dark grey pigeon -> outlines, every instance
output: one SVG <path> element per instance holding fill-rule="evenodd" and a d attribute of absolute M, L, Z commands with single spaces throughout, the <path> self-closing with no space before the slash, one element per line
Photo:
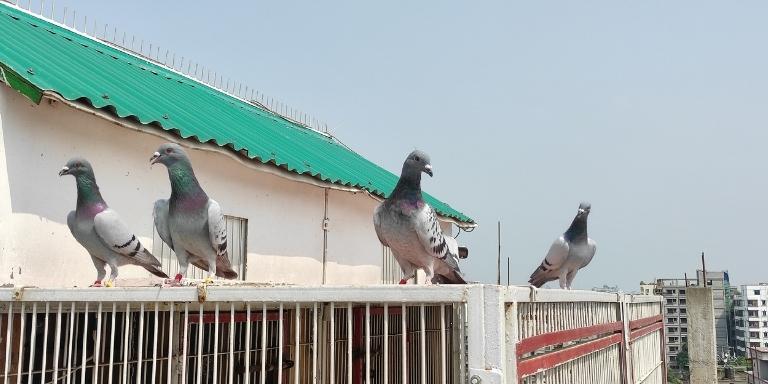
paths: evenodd
<path fill-rule="evenodd" d="M 160 146 L 150 159 L 151 164 L 160 163 L 167 167 L 171 188 L 171 195 L 169 199 L 156 200 L 154 208 L 154 221 L 156 229 L 161 238 L 177 255 L 181 272 L 174 277 L 178 284 L 186 275 L 189 263 L 209 273 L 208 280 L 215 276 L 233 280 L 239 275 L 232 269 L 227 252 L 227 238 L 225 222 L 220 206 L 204 192 L 195 176 L 190 160 L 180 145 L 169 143 Z"/>
<path fill-rule="evenodd" d="M 111 272 L 109 280 L 104 284 L 111 287 L 118 275 L 118 267 L 127 264 L 132 264 L 140 266 L 156 276 L 167 278 L 168 276 L 160 270 L 161 264 L 148 250 L 144 248 L 137 237 L 129 231 L 116 212 L 107 206 L 100 193 L 93 170 L 89 162 L 82 158 L 73 158 L 59 171 L 59 176 L 68 175 L 74 176 L 77 188 L 77 198 L 76 209 L 68 214 L 67 223 L 72 234 L 75 238 L 90 254 L 97 271 L 97 278 L 93 286 L 101 286 L 106 273 L 105 265 L 109 265 Z"/>
<path fill-rule="evenodd" d="M 592 259 L 596 252 L 596 244 L 587 234 L 587 221 L 591 208 L 590 203 L 582 202 L 576 215 L 567 231 L 553 242 L 547 255 L 541 264 L 530 277 L 529 282 L 532 286 L 540 287 L 548 281 L 559 280 L 560 287 L 564 289 L 571 289 L 571 284 L 579 269 L 586 267 Z"/>
<path fill-rule="evenodd" d="M 402 269 L 405 277 L 400 283 L 403 284 L 415 277 L 416 269 L 423 269 L 426 274 L 427 284 L 443 283 L 466 284 L 458 265 L 459 253 L 464 257 L 468 251 L 463 247 L 459 247 L 455 239 L 443 234 L 434 209 L 424 201 L 421 189 L 421 173 L 433 174 L 429 156 L 421 151 L 413 151 L 405 160 L 399 181 L 389 197 L 377 207 L 374 213 L 374 224 L 377 235 L 382 244 L 389 247 Z"/>

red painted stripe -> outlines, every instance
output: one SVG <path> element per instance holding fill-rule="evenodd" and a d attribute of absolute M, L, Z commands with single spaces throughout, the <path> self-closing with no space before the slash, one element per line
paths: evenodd
<path fill-rule="evenodd" d="M 632 321 L 630 321 L 630 330 L 634 330 L 650 325 L 654 323 L 663 321 L 663 316 L 660 314 L 655 316 L 644 318 Z"/>
<path fill-rule="evenodd" d="M 567 342 L 579 340 L 583 338 L 609 333 L 617 332 L 622 330 L 622 322 L 609 323 L 548 333 L 535 336 L 524 339 L 518 342 L 517 347 L 517 354 L 518 358 L 523 355 L 539 349 L 543 347 Z"/>
<path fill-rule="evenodd" d="M 630 334 L 630 343 L 641 337 L 653 332 L 655 332 L 663 328 L 663 323 L 655 323 L 650 326 L 636 330 L 632 331 Z"/>
<path fill-rule="evenodd" d="M 622 342 L 622 336 L 619 332 L 618 333 L 602 338 L 542 355 L 523 360 L 518 363 L 518 380 L 542 370 L 549 369 L 566 362 Z"/>

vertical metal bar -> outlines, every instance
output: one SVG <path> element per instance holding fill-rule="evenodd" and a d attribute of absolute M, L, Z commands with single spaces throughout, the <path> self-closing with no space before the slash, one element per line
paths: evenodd
<path fill-rule="evenodd" d="M 87 358 L 88 324 L 89 317 L 88 312 L 89 303 L 85 301 L 85 307 L 83 315 L 84 317 L 84 324 L 82 330 L 82 337 L 81 370 L 80 374 L 81 380 L 81 384 L 85 384 L 86 370 L 87 362 Z"/>
<path fill-rule="evenodd" d="M 426 332 L 425 309 L 425 305 L 421 303 L 420 308 L 420 342 L 421 362 L 420 366 L 421 370 L 421 383 L 426 383 Z"/>
<path fill-rule="evenodd" d="M 96 337 L 93 355 L 93 376 L 94 382 L 99 382 L 98 378 L 98 374 L 99 360 L 101 349 L 101 335 L 102 331 L 101 327 L 102 323 L 102 316 L 103 302 L 99 301 L 97 309 L 96 318 L 97 322 L 96 329 Z M 85 374 L 85 372 L 82 373 Z"/>
<path fill-rule="evenodd" d="M 72 350 L 74 334 L 75 314 L 75 302 L 71 302 L 70 320 L 70 324 L 68 336 L 68 349 L 67 366 L 67 370 L 66 383 L 69 384 L 71 383 L 72 359 Z"/>
<path fill-rule="evenodd" d="M 44 323 L 44 330 L 42 358 L 41 378 L 40 382 L 45 382 L 45 377 L 47 358 L 48 332 L 49 326 L 49 320 L 50 302 L 46 302 L 45 306 Z"/>
<path fill-rule="evenodd" d="M 353 315 L 352 302 L 347 303 L 347 360 L 347 383 L 350 384 L 352 383 L 353 371 L 352 347 L 353 320 Z"/>
<path fill-rule="evenodd" d="M 129 346 L 130 324 L 131 313 L 130 310 L 130 303 L 126 303 L 126 308 L 123 316 L 124 320 L 124 324 L 123 331 L 124 329 L 123 345 L 124 349 L 123 354 L 122 381 L 121 384 L 125 384 L 128 382 L 129 360 L 129 353 L 130 351 Z"/>
<path fill-rule="evenodd" d="M 152 364 L 151 379 L 151 383 L 156 383 L 157 359 L 157 349 L 159 340 L 158 334 L 159 312 L 159 303 L 155 301 L 154 305 L 153 338 L 153 351 Z"/>
<path fill-rule="evenodd" d="M 22 302 L 20 315 L 21 319 L 19 341 L 19 346 L 18 351 L 19 362 L 17 368 L 17 384 L 21 384 L 21 379 L 22 375 L 21 375 L 23 363 L 24 337 L 25 331 L 24 331 L 26 319 L 25 312 L 25 302 Z"/>
<path fill-rule="evenodd" d="M 294 366 L 296 367 L 294 370 L 295 373 L 294 378 L 294 383 L 299 384 L 299 380 L 301 368 L 300 359 L 300 334 L 301 330 L 300 315 L 301 308 L 299 303 L 296 303 L 295 314 L 294 318 L 295 326 L 295 362 Z M 279 367 L 282 368 L 282 362 L 280 362 Z"/>
<path fill-rule="evenodd" d="M 317 339 L 318 335 L 318 318 L 317 314 L 318 306 L 317 302 L 314 302 L 313 305 L 313 342 L 312 346 L 313 356 L 312 368 L 313 372 L 312 377 L 312 383 L 317 384 L 318 377 L 317 376 L 317 363 L 318 343 Z"/>
<path fill-rule="evenodd" d="M 401 346 L 402 376 L 402 384 L 407 384 L 408 380 L 407 369 L 407 309 L 404 303 L 401 306 L 401 336 L 402 342 Z"/>
<path fill-rule="evenodd" d="M 167 371 L 166 384 L 172 384 L 173 358 L 173 352 L 174 328 L 173 323 L 175 306 L 172 301 L 169 305 L 169 310 L 168 315 L 169 321 L 168 330 L 167 363 Z"/>
<path fill-rule="evenodd" d="M 112 383 L 114 364 L 114 357 L 115 335 L 116 309 L 117 303 L 113 301 L 112 308 L 111 323 L 109 348 L 110 348 L 108 373 L 107 382 Z M 127 332 L 127 330 L 123 330 L 123 332 Z"/>
<path fill-rule="evenodd" d="M 31 384 L 33 367 L 35 351 L 36 334 L 37 312 L 37 303 L 33 303 L 32 318 L 32 323 L 30 329 L 31 336 L 30 339 L 30 352 L 28 368 L 28 384 Z M 20 359 L 18 364 L 23 365 L 23 359 Z"/>
<path fill-rule="evenodd" d="M 278 323 L 279 335 L 278 343 L 279 347 L 278 351 L 278 357 L 276 365 L 278 381 L 277 382 L 282 384 L 282 375 L 283 369 L 282 369 L 284 342 L 283 312 L 284 308 L 284 304 L 281 302 L 279 306 L 279 325 Z"/>
<path fill-rule="evenodd" d="M 182 365 L 181 374 L 181 378 L 180 383 L 186 383 L 187 365 L 187 356 L 189 333 L 189 303 L 185 301 L 184 308 L 184 333 L 179 337 L 182 337 L 182 359 L 181 363 Z"/>
<path fill-rule="evenodd" d="M 442 384 L 447 384 L 447 366 L 446 337 L 445 314 L 445 305 L 441 303 L 440 308 L 440 326 L 441 358 L 441 380 Z"/>
<path fill-rule="evenodd" d="M 9 383 L 8 376 L 10 368 L 11 354 L 11 348 L 13 332 L 13 302 L 8 304 L 7 318 L 6 341 L 5 355 L 4 374 L 4 378 L 3 383 Z"/>
<path fill-rule="evenodd" d="M 202 384 L 202 360 L 203 328 L 203 305 L 200 303 L 198 312 L 199 316 L 198 317 L 199 320 L 198 325 L 197 355 L 196 378 L 196 384 Z"/>
<path fill-rule="evenodd" d="M 331 301 L 330 306 L 330 368 L 330 383 L 335 383 L 335 365 L 336 361 L 335 348 L 335 303 Z"/>
<path fill-rule="evenodd" d="M 384 313 L 383 322 L 383 360 L 383 382 L 387 384 L 389 380 L 388 376 L 389 374 L 388 370 L 389 350 L 388 336 L 389 338 L 389 313 L 388 304 L 384 303 L 383 309 Z"/>
<path fill-rule="evenodd" d="M 218 375 L 219 339 L 219 334 L 220 308 L 220 303 L 216 301 L 215 305 L 214 316 L 214 332 L 213 355 L 213 381 L 217 383 L 219 382 Z"/>
<path fill-rule="evenodd" d="M 234 319 L 235 319 L 234 303 L 230 302 L 230 306 L 229 339 L 229 355 L 228 378 L 228 383 L 233 384 L 234 376 L 234 353 L 235 323 Z"/>
<path fill-rule="evenodd" d="M 366 303 L 365 314 L 365 344 L 366 342 L 365 350 L 365 374 L 364 383 L 370 383 L 370 368 L 371 363 L 370 352 L 370 335 L 371 331 L 370 320 L 371 322 L 370 313 L 370 303 Z"/>
<path fill-rule="evenodd" d="M 246 305 L 246 339 L 245 350 L 246 354 L 245 361 L 245 367 L 244 384 L 250 384 L 250 371 L 251 349 L 251 305 L 249 301 Z"/>
<path fill-rule="evenodd" d="M 137 368 L 137 372 L 136 376 L 137 384 L 141 384 L 143 381 L 142 377 L 143 359 L 143 351 L 144 347 L 143 343 L 144 339 L 144 307 L 145 305 L 143 301 L 140 305 L 139 318 L 138 343 L 138 347 Z"/>
<path fill-rule="evenodd" d="M 54 383 L 58 383 L 58 367 L 60 351 L 61 322 L 62 316 L 63 307 L 63 303 L 59 302 L 58 306 L 57 315 L 55 336 L 53 376 L 52 381 Z M 6 376 L 6 380 L 3 382 L 8 382 Z M 5 354 L 8 356 L 8 353 Z"/>
<path fill-rule="evenodd" d="M 261 363 L 260 380 L 260 384 L 266 384 L 266 369 L 267 339 L 267 314 L 266 303 L 262 303 L 262 316 L 261 339 Z"/>

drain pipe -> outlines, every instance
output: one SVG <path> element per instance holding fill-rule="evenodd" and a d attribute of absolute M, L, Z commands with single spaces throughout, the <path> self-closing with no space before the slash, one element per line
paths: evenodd
<path fill-rule="evenodd" d="M 328 211 L 329 189 L 324 187 L 324 215 L 322 224 L 323 234 L 323 241 L 322 264 L 322 284 L 325 285 L 326 283 L 327 253 L 328 247 L 328 240 L 329 222 Z"/>

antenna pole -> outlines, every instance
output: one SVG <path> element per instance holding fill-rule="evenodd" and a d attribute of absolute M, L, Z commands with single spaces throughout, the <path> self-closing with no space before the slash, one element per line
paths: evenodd
<path fill-rule="evenodd" d="M 497 229 L 497 231 L 498 254 L 497 255 L 497 285 L 501 285 L 501 269 L 500 271 L 501 265 L 501 223 L 499 219 Z"/>
<path fill-rule="evenodd" d="M 702 286 L 706 287 L 707 283 L 706 285 L 707 278 L 706 275 L 705 256 L 703 251 L 701 254 L 702 269 L 703 281 Z"/>

